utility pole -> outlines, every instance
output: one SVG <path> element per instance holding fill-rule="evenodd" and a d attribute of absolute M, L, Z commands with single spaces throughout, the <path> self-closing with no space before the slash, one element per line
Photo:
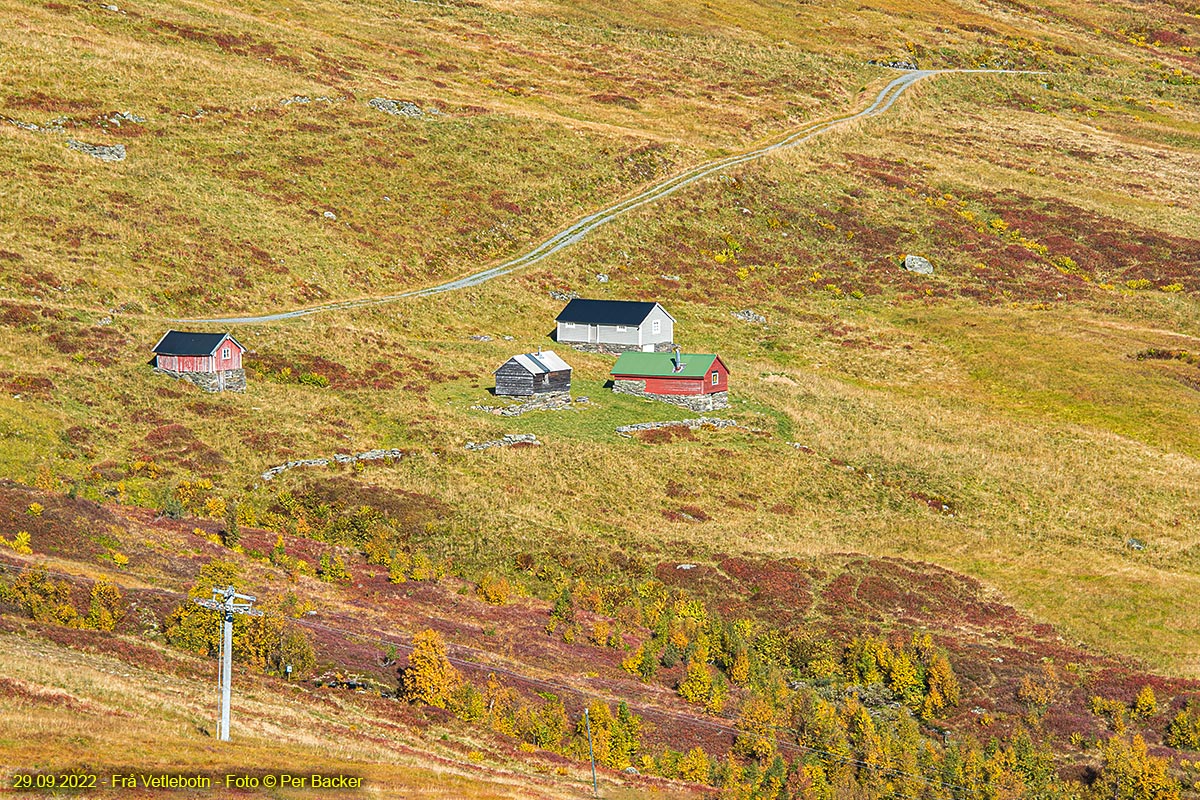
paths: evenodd
<path fill-rule="evenodd" d="M 262 612 L 251 608 L 256 597 L 237 593 L 232 585 L 222 589 L 213 587 L 211 600 L 195 599 L 196 604 L 221 613 L 222 625 L 220 644 L 220 666 L 219 683 L 221 698 L 218 725 L 218 739 L 222 741 L 230 741 L 230 714 L 232 655 L 232 632 L 234 615 L 262 616 Z"/>
<path fill-rule="evenodd" d="M 584 715 L 588 738 L 589 748 L 589 755 L 591 762 L 591 766 L 593 781 L 593 796 L 598 796 L 598 790 L 594 755 L 591 731 L 590 726 L 590 716 L 587 708 L 585 706 Z"/>

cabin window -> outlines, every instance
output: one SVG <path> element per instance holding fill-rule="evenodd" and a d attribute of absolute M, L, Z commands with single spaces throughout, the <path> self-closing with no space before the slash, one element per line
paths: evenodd
<path fill-rule="evenodd" d="M 563 327 L 570 329 L 575 327 L 575 324 L 572 322 L 565 322 Z"/>
<path fill-rule="evenodd" d="M 661 334 L 661 320 L 653 320 L 651 328 L 652 328 L 652 334 Z"/>
<path fill-rule="evenodd" d="M 541 383 L 544 385 L 548 385 L 550 376 L 549 373 L 543 373 L 541 377 Z"/>
<path fill-rule="evenodd" d="M 222 349 L 221 353 L 221 357 L 224 361 L 230 359 L 231 355 L 231 350 L 228 346 Z"/>
<path fill-rule="evenodd" d="M 615 330 L 619 332 L 623 332 L 627 331 L 627 326 L 623 325 L 617 325 Z"/>
<path fill-rule="evenodd" d="M 719 372 L 714 370 L 711 374 L 711 381 L 713 386 L 719 385 Z"/>

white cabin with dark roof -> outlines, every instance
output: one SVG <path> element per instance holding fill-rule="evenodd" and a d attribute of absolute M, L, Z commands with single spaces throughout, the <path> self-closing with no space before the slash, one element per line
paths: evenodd
<path fill-rule="evenodd" d="M 518 355 L 511 358 L 495 371 L 495 394 L 502 396 L 531 396 L 539 394 L 570 391 L 572 368 L 556 354 L 548 350 Z"/>
<path fill-rule="evenodd" d="M 556 318 L 556 341 L 569 344 L 593 345 L 599 348 L 624 351 L 639 350 L 650 352 L 670 348 L 673 338 L 674 319 L 658 302 L 582 299 L 573 299 Z"/>

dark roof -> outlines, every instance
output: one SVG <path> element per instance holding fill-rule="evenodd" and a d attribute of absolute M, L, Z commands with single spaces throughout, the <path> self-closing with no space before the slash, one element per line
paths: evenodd
<path fill-rule="evenodd" d="M 658 304 L 654 302 L 610 300 L 572 299 L 556 318 L 556 321 L 593 324 L 640 325 Z"/>
<path fill-rule="evenodd" d="M 169 330 L 152 350 L 155 354 L 190 356 L 205 356 L 214 354 L 218 347 L 227 337 L 243 351 L 246 349 L 228 333 L 209 333 L 187 332 Z"/>

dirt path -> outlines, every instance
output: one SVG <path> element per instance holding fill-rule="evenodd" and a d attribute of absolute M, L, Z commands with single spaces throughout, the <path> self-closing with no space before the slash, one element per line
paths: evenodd
<path fill-rule="evenodd" d="M 256 316 L 178 319 L 171 322 L 232 325 L 259 324 L 280 321 L 319 313 L 346 310 L 394 302 L 408 298 L 427 296 L 474 286 L 536 263 L 578 241 L 595 229 L 637 208 L 665 197 L 712 174 L 765 156 L 776 151 L 795 146 L 833 128 L 881 114 L 889 110 L 904 92 L 919 80 L 930 76 L 949 73 L 1034 74 L 1027 71 L 984 69 L 968 70 L 908 70 L 887 84 L 868 107 L 854 114 L 808 125 L 773 143 L 739 154 L 702 164 L 659 182 L 637 194 L 588 215 L 555 234 L 524 254 L 487 269 L 437 285 L 394 294 L 340 301 L 288 311 Z"/>

